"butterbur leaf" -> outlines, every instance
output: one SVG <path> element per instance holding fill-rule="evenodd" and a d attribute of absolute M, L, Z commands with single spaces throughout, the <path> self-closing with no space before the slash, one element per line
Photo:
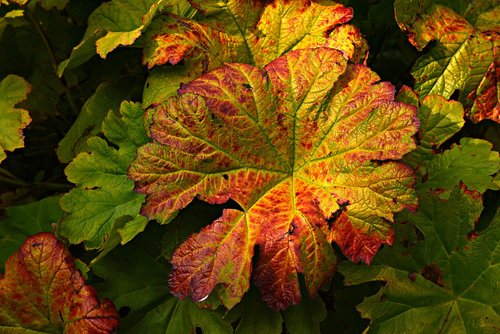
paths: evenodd
<path fill-rule="evenodd" d="M 340 265 L 340 272 L 346 277 L 345 283 L 350 285 L 373 281 L 384 281 L 385 285 L 378 293 L 367 298 L 357 307 L 363 317 L 371 320 L 367 333 L 405 332 L 418 333 L 497 333 L 500 316 L 498 312 L 498 278 L 500 274 L 499 253 L 500 222 L 498 214 L 487 228 L 473 238 L 471 231 L 482 208 L 479 193 L 456 187 L 448 202 L 431 193 L 426 193 L 424 200 L 420 202 L 420 209 L 414 214 L 409 214 L 410 218 L 425 235 L 416 245 L 405 250 L 406 254 L 395 259 L 391 257 L 392 264 L 384 264 L 384 258 L 371 266 L 357 266 L 346 263 Z M 407 268 L 412 258 L 419 265 L 413 268 Z"/>
<path fill-rule="evenodd" d="M 182 60 L 190 61 L 190 67 L 197 67 L 201 71 L 208 71 L 221 66 L 226 62 L 241 62 L 261 66 L 291 50 L 326 46 L 341 50 L 347 58 L 358 62 L 367 55 L 367 45 L 359 30 L 352 25 L 345 25 L 353 16 L 353 10 L 335 2 L 324 2 L 320 3 L 308 0 L 292 1 L 277 0 L 270 3 L 246 0 L 232 0 L 224 2 L 195 0 L 189 2 L 203 14 L 195 20 L 164 15 L 153 22 L 145 36 L 144 62 L 149 68 L 167 63 L 176 64 Z"/>
<path fill-rule="evenodd" d="M 224 203 L 230 198 L 237 202 L 243 210 L 225 209 L 221 217 L 182 244 L 174 253 L 171 261 L 173 266 L 169 279 L 171 291 L 181 298 L 190 297 L 195 301 L 203 300 L 219 283 L 218 295 L 228 308 L 234 306 L 248 289 L 255 244 L 261 251 L 253 271 L 255 281 L 265 301 L 274 309 L 282 309 L 301 300 L 297 273 L 304 273 L 307 290 L 312 297 L 334 270 L 336 260 L 330 242 L 335 239 L 346 255 L 355 261 L 362 260 L 369 263 L 381 243 L 391 243 L 393 213 L 416 204 L 412 186 L 415 178 L 409 168 L 397 162 L 380 162 L 384 160 L 397 160 L 416 146 L 412 138 L 418 127 L 415 107 L 394 101 L 394 86 L 380 81 L 378 76 L 363 65 L 349 65 L 340 51 L 328 48 L 318 48 L 292 51 L 265 66 L 263 70 L 244 64 L 229 64 L 192 81 L 179 90 L 180 96 L 171 98 L 157 107 L 151 130 L 154 142 L 139 148 L 137 159 L 130 165 L 129 174 L 136 184 L 136 191 L 148 195 L 142 213 L 165 224 L 196 197 L 211 203 Z M 347 244 L 342 237 L 346 235 L 350 238 Z"/>
<path fill-rule="evenodd" d="M 426 167 L 427 172 L 425 176 L 425 182 L 418 185 L 418 189 L 451 189 L 461 181 L 470 189 L 478 191 L 482 193 L 488 189 L 495 189 L 497 188 L 493 182 L 493 175 L 497 173 L 500 169 L 500 157 L 498 152 L 492 151 L 492 144 L 485 140 L 468 138 L 462 138 L 459 145 L 455 145 L 450 149 L 441 154 L 435 156 L 429 162 Z"/>
<path fill-rule="evenodd" d="M 423 97 L 429 94 L 439 94 L 448 99 L 457 91 L 458 97 L 474 122 L 487 118 L 500 123 L 500 109 L 497 74 L 499 69 L 499 40 L 498 29 L 493 25 L 488 25 L 488 20 L 478 20 L 477 27 L 473 25 L 482 12 L 469 13 L 471 23 L 448 7 L 431 3 L 423 0 L 409 2 L 400 0 L 395 2 L 396 18 L 401 29 L 407 33 L 409 41 L 421 51 L 431 41 L 439 42 L 430 51 L 416 61 L 411 73 L 415 79 L 415 89 Z M 474 6 L 482 10 L 481 3 Z"/>
<path fill-rule="evenodd" d="M 0 162 L 6 158 L 6 151 L 12 151 L 18 148 L 24 147 L 24 137 L 22 131 L 31 121 L 28 111 L 19 108 L 15 108 L 15 106 L 26 99 L 31 87 L 25 80 L 20 77 L 13 75 L 9 75 L 0 81 Z"/>
<path fill-rule="evenodd" d="M 112 333 L 116 331 L 119 325 L 118 314 L 112 303 L 107 298 L 99 302 L 96 291 L 91 286 L 87 286 L 80 272 L 75 269 L 74 261 L 69 252 L 51 233 L 43 232 L 26 239 L 20 250 L 7 259 L 5 276 L 0 279 L 0 333 L 24 333 L 28 332 L 59 333 Z"/>
<path fill-rule="evenodd" d="M 104 139 L 97 137 L 90 138 L 87 143 L 90 149 L 90 153 L 81 153 L 69 164 L 65 171 L 69 181 L 75 183 L 76 187 L 62 197 L 60 202 L 63 209 L 68 213 L 60 223 L 60 231 L 73 245 L 84 241 L 87 248 L 102 248 L 108 251 L 119 243 L 125 243 L 142 231 L 147 223 L 147 219 L 139 214 L 140 209 L 145 197 L 133 192 L 134 183 L 127 178 L 127 169 L 131 161 L 135 156 L 137 147 L 148 142 L 143 122 L 144 113 L 139 104 L 128 102 L 122 102 L 120 109 L 120 117 L 110 112 L 102 124 L 103 133 L 110 142 L 118 146 L 118 149 L 110 146 Z"/>

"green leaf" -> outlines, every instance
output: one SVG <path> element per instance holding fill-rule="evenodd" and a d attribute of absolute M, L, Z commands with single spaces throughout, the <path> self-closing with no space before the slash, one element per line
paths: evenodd
<path fill-rule="evenodd" d="M 432 194 L 421 203 L 419 211 L 411 218 L 425 234 L 425 239 L 409 250 L 421 259 L 416 261 L 427 264 L 417 270 L 405 269 L 409 255 L 401 257 L 399 261 L 390 265 L 383 264 L 383 260 L 372 266 L 357 266 L 344 263 L 338 268 L 346 278 L 345 283 L 350 285 L 373 281 L 385 281 L 385 286 L 376 294 L 367 298 L 357 307 L 363 317 L 371 319 L 371 324 L 366 333 L 406 332 L 420 333 L 497 333 L 500 320 L 497 295 L 500 273 L 499 249 L 500 221 L 498 213 L 491 225 L 476 237 L 467 236 L 473 226 L 474 219 L 481 210 L 477 195 L 456 188 L 454 196 L 443 205 L 443 200 Z M 474 210 L 469 213 L 465 208 Z"/>
<path fill-rule="evenodd" d="M 428 189 L 451 189 L 461 181 L 470 189 L 478 191 L 482 193 L 488 189 L 498 189 L 493 182 L 493 175 L 497 173 L 500 169 L 500 158 L 498 152 L 492 151 L 492 144 L 485 140 L 468 138 L 461 138 L 460 145 L 456 145 L 442 154 L 437 155 L 427 164 L 427 176 L 425 181 L 417 186 L 417 189 L 425 190 Z"/>
<path fill-rule="evenodd" d="M 111 111 L 104 121 L 102 127 L 105 137 L 112 143 L 118 146 L 118 149 L 112 147 L 104 140 L 98 137 L 93 137 L 88 140 L 88 146 L 92 152 L 79 154 L 66 168 L 66 173 L 68 180 L 76 184 L 75 188 L 61 198 L 61 206 L 67 213 L 60 225 L 60 232 L 72 243 L 76 244 L 84 241 L 87 248 L 97 248 L 101 247 L 107 252 L 119 243 L 125 243 L 142 231 L 147 223 L 147 218 L 138 215 L 145 196 L 133 192 L 134 183 L 127 178 L 127 170 L 131 161 L 135 156 L 137 147 L 148 142 L 143 122 L 143 111 L 138 103 L 122 102 L 120 109 L 120 118 Z"/>
<path fill-rule="evenodd" d="M 118 314 L 113 304 L 107 299 L 99 301 L 96 290 L 86 284 L 80 272 L 75 268 L 74 261 L 70 253 L 54 235 L 44 232 L 35 235 L 27 239 L 18 251 L 9 258 L 5 264 L 6 270 L 5 276 L 0 277 L 0 334 L 48 333 L 85 333 L 108 334 L 116 331 L 119 326 Z"/>
<path fill-rule="evenodd" d="M 283 314 L 286 328 L 289 333 L 291 334 L 312 333 L 310 334 L 320 333 L 320 328 L 319 323 L 326 318 L 327 314 L 325 304 L 319 296 L 313 299 L 308 298 L 306 294 L 299 305 L 294 305 L 285 310 Z"/>
<path fill-rule="evenodd" d="M 51 196 L 43 199 L 39 201 L 23 205 L 13 206 L 5 208 L 7 217 L 0 222 L 0 270 L 3 269 L 3 264 L 11 254 L 19 248 L 28 236 L 41 232 L 52 232 L 55 225 L 63 215 L 63 212 L 59 205 L 59 196 Z"/>
<path fill-rule="evenodd" d="M 398 93 L 398 101 L 414 104 L 418 107 L 417 113 L 420 123 L 419 131 L 417 136 L 418 140 L 417 148 L 405 156 L 404 162 L 415 168 L 421 166 L 427 165 L 434 155 L 437 150 L 446 140 L 450 138 L 462 128 L 464 124 L 464 111 L 462 106 L 459 102 L 453 101 L 449 101 L 438 95 L 429 95 L 425 97 L 419 102 L 417 96 L 407 96 L 409 88 L 406 87 Z"/>
<path fill-rule="evenodd" d="M 99 85 L 93 95 L 84 104 L 78 117 L 59 144 L 57 150 L 57 154 L 60 161 L 64 163 L 68 163 L 77 155 L 90 149 L 87 142 L 89 138 L 96 135 L 102 131 L 101 126 L 106 116 L 110 110 L 117 111 L 122 101 L 131 98 L 139 88 L 137 84 L 137 78 L 128 78 L 128 79 L 106 82 Z"/>
<path fill-rule="evenodd" d="M 87 29 L 80 43 L 74 47 L 72 52 L 68 59 L 59 64 L 58 73 L 61 77 L 66 68 L 72 68 L 80 65 L 84 63 L 97 53 L 103 58 L 106 58 L 107 54 L 121 45 L 125 46 L 132 45 L 141 34 L 144 29 L 150 22 L 158 10 L 163 8 L 164 4 L 162 0 L 113 0 L 100 5 L 89 17 Z"/>
<path fill-rule="evenodd" d="M 0 162 L 6 158 L 6 151 L 12 151 L 18 148 L 24 147 L 24 138 L 22 131 L 31 121 L 28 111 L 19 108 L 15 108 L 15 106 L 26 99 L 31 87 L 25 80 L 20 77 L 13 75 L 9 75 L 0 81 Z"/>
<path fill-rule="evenodd" d="M 418 59 L 413 68 L 412 74 L 416 81 L 415 88 L 422 98 L 430 94 L 439 94 L 449 100 L 453 93 L 458 92 L 458 98 L 469 113 L 471 118 L 475 122 L 488 118 L 500 123 L 498 84 L 495 74 L 498 69 L 498 50 L 500 46 L 497 31 L 492 27 L 484 26 L 477 28 L 472 25 L 464 18 L 446 6 L 434 4 L 423 0 L 410 2 L 401 0 L 396 0 L 395 5 L 396 18 L 401 29 L 406 32 L 411 43 L 421 51 L 430 42 L 434 40 L 438 42 L 431 50 Z M 481 13 L 476 10 L 473 15 Z M 480 10 L 485 8 L 479 5 Z"/>
<path fill-rule="evenodd" d="M 391 222 L 394 213 L 415 204 L 412 186 L 414 179 L 410 168 L 396 162 L 375 162 L 371 160 L 396 160 L 415 147 L 412 136 L 417 131 L 416 109 L 394 100 L 394 88 L 363 65 L 349 65 L 340 51 L 328 48 L 315 48 L 292 51 L 268 64 L 263 70 L 244 64 L 230 64 L 209 73 L 183 86 L 179 91 L 180 96 L 171 98 L 155 108 L 154 120 L 150 129 L 154 142 L 139 148 L 138 157 L 131 165 L 129 175 L 136 183 L 136 190 L 148 196 L 142 211 L 150 218 L 167 223 L 196 197 L 213 204 L 224 203 L 230 198 L 237 202 L 243 210 L 225 209 L 221 217 L 182 244 L 173 255 L 170 287 L 181 299 L 190 295 L 193 301 L 203 300 L 220 283 L 225 288 L 217 290 L 222 301 L 229 309 L 237 303 L 248 288 L 255 244 L 260 246 L 259 257 L 252 273 L 265 301 L 274 309 L 283 309 L 300 301 L 298 273 L 304 273 L 308 294 L 315 296 L 319 288 L 332 274 L 336 262 L 330 242 L 335 240 L 347 256 L 356 261 L 370 262 L 380 245 L 392 242 Z M 198 263 L 201 269 L 195 270 L 191 263 Z"/>
<path fill-rule="evenodd" d="M 180 301 L 168 293 L 167 281 L 168 275 L 166 268 L 154 259 L 151 254 L 143 249 L 144 245 L 150 243 L 146 238 L 138 239 L 122 247 L 118 247 L 93 266 L 93 271 L 104 280 L 99 289 L 113 300 L 118 309 L 126 309 L 130 312 L 122 318 L 122 333 L 168 334 L 191 333 L 198 327 L 202 329 L 203 333 L 215 334 L 232 333 L 231 326 L 223 320 L 221 315 L 215 311 L 201 309 L 195 304 L 190 301 Z"/>
<path fill-rule="evenodd" d="M 228 313 L 225 319 L 233 323 L 238 320 L 239 321 L 234 334 L 251 334 L 255 333 L 278 334 L 282 334 L 282 324 L 283 320 L 280 313 L 269 309 L 266 304 L 262 302 L 257 290 L 255 288 L 251 288 L 245 295 L 240 303 Z"/>

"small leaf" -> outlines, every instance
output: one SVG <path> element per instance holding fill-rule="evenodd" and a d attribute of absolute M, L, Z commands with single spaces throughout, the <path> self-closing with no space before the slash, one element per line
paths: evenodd
<path fill-rule="evenodd" d="M 19 333 L 33 332 L 54 333 L 111 333 L 116 331 L 119 325 L 118 315 L 112 303 L 107 298 L 99 302 L 96 291 L 91 287 L 86 285 L 80 272 L 75 269 L 74 261 L 69 252 L 51 233 L 40 233 L 27 239 L 19 250 L 9 258 L 5 266 L 6 270 L 5 276 L 0 279 L 0 332 Z"/>
<path fill-rule="evenodd" d="M 103 58 L 106 58 L 107 54 L 121 45 L 125 46 L 132 45 L 135 41 L 141 35 L 143 30 L 150 22 L 153 17 L 164 5 L 162 0 L 143 0 L 139 1 L 127 0 L 123 1 L 113 0 L 102 4 L 90 15 L 86 32 L 78 45 L 74 47 L 69 58 L 60 64 L 58 70 L 58 75 L 62 76 L 66 68 L 72 68 L 80 65 L 84 63 L 97 53 Z"/>
<path fill-rule="evenodd" d="M 419 141 L 416 149 L 405 156 L 404 162 L 415 168 L 425 166 L 433 157 L 440 145 L 450 138 L 462 128 L 464 124 L 464 111 L 462 106 L 459 102 L 453 101 L 449 101 L 438 95 L 429 95 L 425 97 L 420 101 L 414 100 L 410 97 L 403 97 L 403 93 L 401 90 L 397 99 L 403 102 L 411 103 L 419 107 L 417 112 L 420 122 L 420 126 L 418 136 Z"/>
<path fill-rule="evenodd" d="M 349 65 L 340 51 L 328 48 L 315 48 L 292 51 L 268 64 L 263 70 L 244 64 L 229 64 L 184 85 L 179 91 L 179 95 L 156 107 L 151 133 L 154 142 L 139 148 L 137 159 L 132 164 L 128 174 L 136 183 L 136 191 L 148 195 L 142 212 L 150 218 L 167 223 L 196 197 L 213 204 L 226 202 L 231 197 L 243 210 L 225 209 L 221 217 L 182 244 L 172 256 L 173 268 L 169 279 L 171 291 L 182 299 L 190 295 L 193 301 L 200 301 L 220 283 L 219 296 L 227 308 L 234 306 L 248 289 L 255 244 L 260 246 L 259 256 L 252 273 L 265 301 L 274 309 L 283 309 L 300 301 L 298 273 L 304 273 L 308 294 L 315 296 L 318 289 L 333 273 L 336 261 L 330 242 L 336 239 L 345 254 L 354 260 L 370 261 L 379 246 L 392 240 L 391 222 L 393 213 L 416 204 L 411 186 L 414 181 L 411 169 L 397 162 L 373 162 L 373 160 L 396 160 L 415 147 L 412 137 L 418 126 L 415 107 L 394 101 L 394 88 L 362 65 Z M 343 205 L 348 219 L 342 221 L 342 229 L 350 228 L 352 237 L 361 240 L 353 247 L 336 238 L 339 221 L 336 215 Z"/>
<path fill-rule="evenodd" d="M 484 140 L 468 138 L 461 138 L 460 145 L 456 145 L 442 154 L 437 155 L 431 160 L 427 166 L 427 180 L 418 186 L 421 190 L 430 189 L 451 189 L 461 181 L 470 189 L 478 191 L 482 193 L 488 189 L 496 189 L 492 176 L 500 170 L 500 158 L 498 152 L 492 151 L 492 144 Z"/>
<path fill-rule="evenodd" d="M 142 231 L 147 223 L 147 218 L 138 215 L 145 196 L 132 192 L 134 185 L 127 177 L 127 170 L 131 160 L 135 157 L 137 147 L 148 142 L 143 122 L 144 113 L 139 104 L 128 102 L 122 102 L 120 109 L 120 118 L 111 111 L 102 124 L 103 133 L 109 141 L 118 146 L 118 149 L 109 146 L 106 141 L 98 137 L 91 137 L 87 143 L 91 151 L 90 153 L 81 153 L 70 163 L 66 169 L 68 180 L 76 184 L 75 188 L 61 198 L 61 206 L 67 213 L 60 225 L 60 232 L 72 243 L 77 244 L 84 241 L 87 248 L 100 248 L 109 251 L 120 242 L 125 243 Z"/>
<path fill-rule="evenodd" d="M 15 106 L 26 99 L 31 87 L 25 80 L 20 77 L 13 75 L 9 75 L 0 82 L 0 162 L 6 158 L 6 151 L 12 151 L 18 148 L 24 147 L 24 137 L 22 131 L 31 121 L 28 111 L 23 109 L 15 108 Z"/>

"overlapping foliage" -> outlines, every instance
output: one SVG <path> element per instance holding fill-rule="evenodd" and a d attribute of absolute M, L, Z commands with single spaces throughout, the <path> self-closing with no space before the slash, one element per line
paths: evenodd
<path fill-rule="evenodd" d="M 499 120 L 498 58 L 500 26 L 498 2 L 492 1 L 390 0 L 370 1 L 204 0 L 79 1 L 67 0 L 0 0 L 0 207 L 0 262 L 5 265 L 0 281 L 0 333 L 31 332 L 79 332 L 112 333 L 119 327 L 123 333 L 273 333 L 366 332 L 493 333 L 498 332 L 498 260 Z"/>

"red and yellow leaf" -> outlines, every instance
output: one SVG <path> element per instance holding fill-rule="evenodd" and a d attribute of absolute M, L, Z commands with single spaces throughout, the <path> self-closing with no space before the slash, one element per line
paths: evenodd
<path fill-rule="evenodd" d="M 91 333 L 102 334 L 115 332 L 119 325 L 118 314 L 112 303 L 107 298 L 99 302 L 95 289 L 86 285 L 84 279 L 79 271 L 75 269 L 74 261 L 69 252 L 60 241 L 50 233 L 45 232 L 33 236 L 27 239 L 18 251 L 7 260 L 5 276 L 0 279 L 0 333 L 24 333 L 34 331 L 48 333 Z"/>
<path fill-rule="evenodd" d="M 213 1 L 190 0 L 191 4 L 203 13 L 196 20 L 170 15 L 161 16 L 153 21 L 146 35 L 143 61 L 149 68 L 167 63 L 176 64 L 183 60 L 190 61 L 189 67 L 198 69 L 200 73 L 215 69 L 227 62 L 247 63 L 262 66 L 291 50 L 326 46 L 341 50 L 346 58 L 358 62 L 366 57 L 368 46 L 359 29 L 354 26 L 345 24 L 353 18 L 353 10 L 335 2 L 318 2 L 307 0 L 298 0 L 294 1 L 278 0 L 269 2 L 245 0 Z"/>
<path fill-rule="evenodd" d="M 221 217 L 182 244 L 174 253 L 169 281 L 172 292 L 180 298 L 190 296 L 195 301 L 203 300 L 218 284 L 217 293 L 228 309 L 235 305 L 249 288 L 254 250 L 258 245 L 258 258 L 253 269 L 253 277 L 266 302 L 274 309 L 283 309 L 300 301 L 298 274 L 303 273 L 309 295 L 314 296 L 319 288 L 333 273 L 336 261 L 330 242 L 335 240 L 346 255 L 355 261 L 362 260 L 369 263 L 381 244 L 391 242 L 393 213 L 416 204 L 412 187 L 414 179 L 411 169 L 400 163 L 383 161 L 399 159 L 415 147 L 413 136 L 419 127 L 415 107 L 394 101 L 394 87 L 381 79 L 366 66 L 348 64 L 341 51 L 320 47 L 289 52 L 260 69 L 246 64 L 228 64 L 182 86 L 177 97 L 173 97 L 157 107 L 151 129 L 154 142 L 139 149 L 137 158 L 130 167 L 129 174 L 136 184 L 136 191 L 148 195 L 142 213 L 165 224 L 196 197 L 211 203 L 223 203 L 232 198 L 243 210 L 227 209 Z"/>

